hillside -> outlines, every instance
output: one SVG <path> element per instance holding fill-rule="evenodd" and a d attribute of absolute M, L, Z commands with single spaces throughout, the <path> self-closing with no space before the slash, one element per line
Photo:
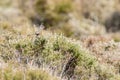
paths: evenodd
<path fill-rule="evenodd" d="M 120 19 L 119 5 L 118 0 L 111 1 L 105 0 L 101 0 L 99 1 L 95 0 L 91 0 L 91 2 L 84 0 L 38 0 L 32 1 L 34 0 L 1 0 L 0 3 L 0 80 L 120 80 L 120 26 L 120 22 L 119 17 Z"/>

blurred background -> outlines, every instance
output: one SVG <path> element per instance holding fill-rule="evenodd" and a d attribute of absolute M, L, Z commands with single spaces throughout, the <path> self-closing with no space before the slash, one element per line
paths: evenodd
<path fill-rule="evenodd" d="M 45 27 L 45 29 L 54 32 L 59 33 L 63 33 L 65 36 L 74 38 L 79 39 L 83 36 L 95 35 L 99 36 L 100 35 L 104 35 L 112 37 L 115 41 L 119 41 L 120 21 L 120 0 L 1 0 L 0 3 L 0 22 L 1 26 L 0 27 L 8 28 L 12 28 L 8 26 L 11 26 L 17 30 L 17 28 L 19 32 L 21 29 L 22 33 L 25 33 L 26 31 L 26 27 L 29 26 L 34 26 L 34 25 L 39 27 L 40 24 L 43 23 Z"/>

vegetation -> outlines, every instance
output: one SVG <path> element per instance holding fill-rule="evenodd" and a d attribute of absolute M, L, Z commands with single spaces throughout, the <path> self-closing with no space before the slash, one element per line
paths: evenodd
<path fill-rule="evenodd" d="M 106 18 L 102 12 L 100 5 L 105 6 L 105 10 L 111 8 L 110 6 L 114 7 L 114 10 L 118 9 L 116 5 L 106 5 L 104 1 L 102 0 L 98 3 L 94 0 L 92 0 L 95 7 L 91 7 L 87 2 L 87 0 L 82 1 L 82 0 L 75 1 L 69 0 L 25 0 L 27 1 L 21 0 L 5 0 L 0 2 L 0 19 L 1 17 L 0 24 L 0 80 L 64 80 L 120 80 L 120 64 L 119 62 L 120 58 L 119 54 L 120 50 L 120 45 L 119 26 L 116 22 L 120 23 L 119 19 L 114 16 L 118 15 L 113 16 Z M 97 18 L 93 17 L 91 12 L 95 13 Z M 40 28 L 45 25 L 45 30 Z M 99 7 L 96 7 L 98 5 L 95 5 L 99 3 Z M 115 28 L 111 27 L 115 24 Z M 80 7 L 77 6 L 83 3 Z M 81 7 L 85 8 L 83 11 Z M 98 17 L 100 20 L 96 20 Z M 108 22 L 107 25 L 106 27 L 106 22 Z M 114 3 L 118 1 L 113 1 Z M 110 19 L 111 21 L 106 21 Z M 101 14 L 97 12 L 101 12 Z"/>

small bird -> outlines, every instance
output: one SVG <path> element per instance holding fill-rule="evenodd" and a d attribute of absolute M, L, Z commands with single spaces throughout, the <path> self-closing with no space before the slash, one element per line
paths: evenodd
<path fill-rule="evenodd" d="M 45 27 L 42 22 L 41 24 L 35 33 L 36 36 L 41 35 L 39 34 L 43 31 L 41 30 L 44 30 Z"/>

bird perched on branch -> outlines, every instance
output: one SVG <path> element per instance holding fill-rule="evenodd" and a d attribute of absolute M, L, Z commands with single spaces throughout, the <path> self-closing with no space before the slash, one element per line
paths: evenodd
<path fill-rule="evenodd" d="M 36 36 L 40 35 L 42 31 L 42 29 L 43 31 L 45 27 L 42 22 L 41 24 L 37 29 L 35 33 Z"/>

